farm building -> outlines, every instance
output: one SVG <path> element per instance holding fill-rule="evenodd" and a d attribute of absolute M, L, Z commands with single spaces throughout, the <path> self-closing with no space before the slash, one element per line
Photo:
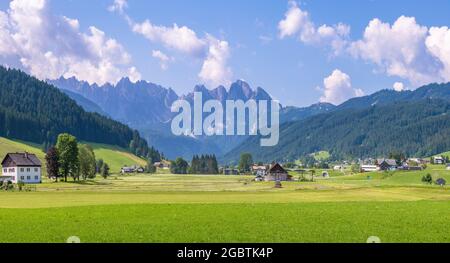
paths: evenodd
<path fill-rule="evenodd" d="M 395 170 L 397 169 L 397 165 L 396 160 L 392 159 L 379 159 L 378 158 L 377 163 L 379 167 L 379 170 L 386 171 L 391 170 Z"/>
<path fill-rule="evenodd" d="M 267 167 L 264 165 L 253 165 L 251 168 L 253 174 L 259 176 L 265 176 L 267 172 Z"/>
<path fill-rule="evenodd" d="M 273 164 L 268 171 L 267 175 L 265 177 L 265 181 L 287 181 L 289 180 L 289 176 L 287 171 L 278 163 Z"/>
<path fill-rule="evenodd" d="M 8 153 L 4 158 L 1 164 L 2 166 L 2 173 L 0 177 L 0 181 L 10 181 L 14 183 L 22 182 L 28 184 L 34 184 L 41 183 L 41 169 L 42 167 L 41 162 L 36 156 L 36 155 L 25 152 L 26 153 Z"/>
<path fill-rule="evenodd" d="M 137 173 L 144 173 L 145 171 L 146 170 L 142 167 L 134 165 L 135 166 L 131 166 L 129 167 L 125 166 L 121 168 L 121 172 L 122 174 Z"/>
<path fill-rule="evenodd" d="M 161 162 L 155 162 L 154 165 L 156 168 L 165 169 L 170 169 L 170 161 L 164 160 L 159 161 Z"/>
<path fill-rule="evenodd" d="M 444 158 L 441 156 L 435 156 L 437 157 L 433 157 L 434 163 L 435 164 L 444 164 L 445 162 Z"/>
<path fill-rule="evenodd" d="M 369 172 L 378 171 L 379 169 L 379 167 L 375 165 L 361 165 L 361 171 L 364 172 Z"/>

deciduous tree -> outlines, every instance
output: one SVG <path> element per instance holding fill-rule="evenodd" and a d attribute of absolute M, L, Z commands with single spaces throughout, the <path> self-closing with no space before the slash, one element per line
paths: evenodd
<path fill-rule="evenodd" d="M 59 167 L 60 173 L 64 179 L 65 182 L 67 182 L 67 177 L 69 176 L 76 180 L 79 178 L 79 156 L 77 139 L 73 136 L 69 134 L 65 133 L 58 136 L 56 147 L 58 153 L 59 159 Z"/>
<path fill-rule="evenodd" d="M 48 178 L 55 178 L 56 182 L 58 181 L 59 173 L 59 158 L 57 150 L 55 147 L 50 147 L 47 152 L 45 157 L 46 161 L 47 172 Z"/>

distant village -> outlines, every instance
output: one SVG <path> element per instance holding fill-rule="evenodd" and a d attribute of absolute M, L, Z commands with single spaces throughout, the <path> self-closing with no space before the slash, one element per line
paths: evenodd
<path fill-rule="evenodd" d="M 385 159 L 373 159 L 369 158 L 352 162 L 332 163 L 317 163 L 314 165 L 306 167 L 300 163 L 285 163 L 283 164 L 274 162 L 270 164 L 254 163 L 250 154 L 243 154 L 238 166 L 224 166 L 219 167 L 214 155 L 195 156 L 190 164 L 181 158 L 174 161 L 163 160 L 149 164 L 147 167 L 136 165 L 129 166 L 125 165 L 116 173 L 123 175 L 154 173 L 160 172 L 178 174 L 220 174 L 232 176 L 233 175 L 253 175 L 255 181 L 271 181 L 278 182 L 295 180 L 291 174 L 294 173 L 302 176 L 309 174 L 316 176 L 328 178 L 331 171 L 342 172 L 350 170 L 353 173 L 358 173 L 392 171 L 402 170 L 405 171 L 420 171 L 426 169 L 427 165 L 445 165 L 447 170 L 450 170 L 450 162 L 448 156 L 436 156 L 429 158 Z M 9 153 L 4 156 L 1 163 L 2 168 L 1 171 L 0 182 L 2 185 L 6 183 L 15 184 L 38 184 L 42 182 L 42 163 L 36 155 L 26 152 L 19 153 Z M 316 169 L 320 171 L 316 175 Z"/>

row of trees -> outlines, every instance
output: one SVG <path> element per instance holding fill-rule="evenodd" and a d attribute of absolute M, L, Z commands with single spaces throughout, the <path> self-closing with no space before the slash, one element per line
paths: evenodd
<path fill-rule="evenodd" d="M 62 178 L 66 183 L 68 177 L 72 177 L 74 181 L 79 181 L 80 177 L 84 180 L 95 178 L 97 173 L 106 178 L 109 174 L 109 165 L 102 160 L 96 160 L 93 149 L 88 145 L 83 144 L 79 145 L 76 138 L 69 134 L 65 133 L 58 136 L 56 145 L 49 148 L 45 157 L 46 161 L 48 177 L 58 181 L 58 178 Z"/>
<path fill-rule="evenodd" d="M 171 162 L 171 168 L 170 166 L 171 173 L 176 174 L 218 174 L 219 172 L 218 163 L 215 155 L 203 155 L 199 156 L 194 154 L 190 166 L 187 161 L 180 157 L 175 160 Z M 251 171 L 251 168 L 253 164 L 253 159 L 251 153 L 242 153 L 240 159 L 238 169 L 242 172 L 246 173 Z"/>
<path fill-rule="evenodd" d="M 194 155 L 192 159 L 191 165 L 189 169 L 189 173 L 194 174 L 219 174 L 218 163 L 215 155 L 205 155 L 197 156 L 199 155 Z"/>
<path fill-rule="evenodd" d="M 219 172 L 218 163 L 215 155 L 200 155 L 202 156 L 195 155 L 192 160 L 191 166 L 187 161 L 180 157 L 173 161 L 171 163 L 170 169 L 171 173 L 176 174 L 218 174 Z"/>

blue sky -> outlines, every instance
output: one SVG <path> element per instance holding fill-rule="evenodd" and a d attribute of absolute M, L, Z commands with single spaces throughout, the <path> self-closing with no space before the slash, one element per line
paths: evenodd
<path fill-rule="evenodd" d="M 447 51 L 450 44 L 450 20 L 450 1 L 442 0 L 425 1 L 413 0 L 396 1 L 378 0 L 316 0 L 312 1 L 252 0 L 241 1 L 173 0 L 166 1 L 122 0 L 33 0 L 41 3 L 29 9 L 26 0 L 15 0 L 14 6 L 8 1 L 0 2 L 0 39 L 8 39 L 0 44 L 0 63 L 21 68 L 42 79 L 70 75 L 92 82 L 113 82 L 121 76 L 128 75 L 173 88 L 179 95 L 191 91 L 196 84 L 203 83 L 212 88 L 220 84 L 227 85 L 237 79 L 244 79 L 254 88 L 261 86 L 285 105 L 305 106 L 322 100 L 337 104 L 348 98 L 372 93 L 383 88 L 393 88 L 395 82 L 397 89 L 413 89 L 425 83 L 450 81 L 450 59 Z M 26 30 L 28 24 L 23 22 L 31 16 L 41 16 L 42 21 L 52 16 L 44 33 L 40 34 L 42 28 Z M 178 30 L 174 30 L 174 24 L 195 36 L 184 45 Z M 69 21 L 61 17 L 77 20 L 77 25 L 69 29 L 55 25 Z M 372 34 L 365 38 L 364 32 L 374 18 L 380 21 L 372 25 Z M 28 45 L 27 39 L 34 37 L 43 37 L 39 42 Z M 9 39 L 15 33 L 23 34 L 25 40 Z M 41 63 L 46 59 L 53 65 L 46 70 Z M 284 29 L 279 24 L 284 20 L 288 21 L 289 10 L 291 19 Z M 322 24 L 328 33 L 326 36 L 318 33 Z M 146 20 L 151 27 L 143 27 Z M 92 26 L 100 31 L 91 32 Z M 73 46 L 67 42 L 82 44 Z M 21 12 L 28 15 L 15 16 Z M 61 44 L 61 38 L 68 39 Z M 40 46 L 33 50 L 30 46 Z"/>

